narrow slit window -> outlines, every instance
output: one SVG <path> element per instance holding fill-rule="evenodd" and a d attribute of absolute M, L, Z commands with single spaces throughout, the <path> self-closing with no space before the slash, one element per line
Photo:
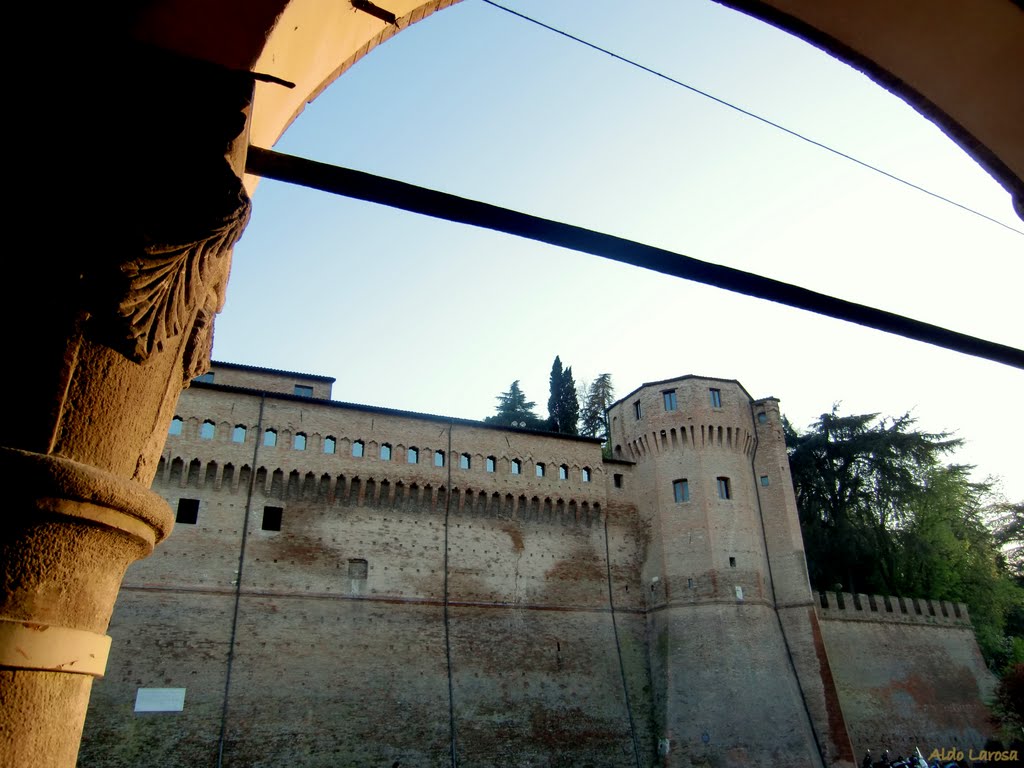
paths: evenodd
<path fill-rule="evenodd" d="M 642 406 L 640 400 L 633 403 L 634 409 L 635 418 L 639 420 L 642 418 Z"/>
<path fill-rule="evenodd" d="M 280 531 L 282 526 L 283 508 L 275 506 L 265 506 L 263 512 L 263 517 L 261 526 L 262 530 L 271 531 Z"/>
<path fill-rule="evenodd" d="M 613 484 L 615 488 L 623 488 L 624 482 L 623 475 L 616 472 L 613 476 Z"/>
<path fill-rule="evenodd" d="M 717 485 L 719 498 L 727 500 L 732 498 L 731 493 L 730 480 L 726 477 L 717 477 Z"/>
<path fill-rule="evenodd" d="M 721 390 L 714 388 L 710 388 L 709 393 L 711 406 L 714 408 L 722 408 Z"/>

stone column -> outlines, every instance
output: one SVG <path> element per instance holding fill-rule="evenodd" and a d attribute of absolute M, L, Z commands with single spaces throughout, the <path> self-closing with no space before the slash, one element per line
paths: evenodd
<path fill-rule="evenodd" d="M 174 514 L 149 488 L 181 387 L 208 367 L 214 316 L 222 306 L 233 247 L 248 220 L 250 204 L 241 182 L 252 88 L 251 76 L 144 47 L 89 40 L 96 50 L 68 82 L 66 98 L 56 86 L 26 110 L 32 131 L 26 153 L 38 162 L 22 180 L 25 218 L 17 224 L 35 232 L 33 251 L 18 255 L 28 276 L 6 283 L 11 296 L 2 311 L 7 347 L 5 418 L 0 419 L 0 580 L 0 765 L 74 767 L 93 678 L 104 673 L 110 639 L 105 633 L 125 569 L 171 532 Z"/>

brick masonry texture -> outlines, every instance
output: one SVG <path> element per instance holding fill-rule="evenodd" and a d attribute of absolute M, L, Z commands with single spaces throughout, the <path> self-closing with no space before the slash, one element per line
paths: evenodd
<path fill-rule="evenodd" d="M 216 765 L 219 751 L 224 766 L 450 766 L 452 724 L 457 761 L 464 766 L 742 766 L 847 764 L 874 739 L 957 739 L 961 746 L 981 745 L 986 675 L 962 606 L 887 612 L 875 598 L 847 596 L 842 608 L 810 592 L 776 399 L 754 400 L 734 381 L 689 376 L 645 385 L 610 408 L 612 459 L 603 460 L 599 442 L 329 400 L 331 379 L 298 373 L 215 364 L 213 381 L 184 391 L 153 487 L 176 509 L 198 508 L 194 522 L 181 522 L 152 556 L 129 567 L 110 628 L 113 646 L 107 677 L 95 683 L 79 761 L 81 766 Z M 133 706 L 138 688 L 186 688 L 183 712 L 136 713 Z M 940 694 L 946 684 L 961 684 L 964 699 L 947 703 Z M 687 480 L 687 497 L 677 501 L 673 481 Z M 313 387 L 313 397 L 295 393 L 295 385 Z"/>

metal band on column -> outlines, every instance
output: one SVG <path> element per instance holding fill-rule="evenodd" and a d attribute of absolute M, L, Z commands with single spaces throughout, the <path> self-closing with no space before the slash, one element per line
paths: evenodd
<path fill-rule="evenodd" d="M 109 636 L 87 631 L 32 622 L 0 618 L 0 667 L 41 671 L 85 674 L 102 677 L 105 673 L 111 640 Z"/>

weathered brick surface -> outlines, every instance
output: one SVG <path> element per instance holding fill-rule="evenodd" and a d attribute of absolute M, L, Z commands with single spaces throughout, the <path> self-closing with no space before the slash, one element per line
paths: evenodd
<path fill-rule="evenodd" d="M 153 487 L 173 506 L 183 499 L 199 503 L 196 523 L 181 522 L 153 556 L 130 566 L 110 629 L 115 643 L 108 677 L 95 684 L 80 765 L 210 765 L 222 745 L 225 766 L 449 765 L 450 734 L 447 630 L 450 641 L 452 710 L 459 764 L 470 766 L 622 766 L 649 765 L 679 766 L 816 765 L 819 744 L 831 766 L 852 762 L 846 716 L 862 735 L 882 721 L 884 710 L 864 710 L 852 678 L 885 637 L 881 631 L 838 628 L 810 592 L 776 400 L 753 401 L 738 383 L 693 376 L 646 385 L 610 409 L 616 459 L 603 461 L 598 442 L 487 426 L 475 422 L 297 397 L 290 393 L 303 374 L 215 366 L 215 385 L 195 385 L 181 396 L 182 433 L 169 437 Z M 185 687 L 183 713 L 137 714 L 132 709 L 137 687 Z M 930 620 L 951 658 L 971 646 L 972 636 L 940 605 Z M 885 645 L 884 679 L 898 682 L 904 649 Z M 860 653 L 833 678 L 830 660 L 850 647 Z M 690 497 L 676 503 L 671 482 L 686 478 Z M 280 531 L 263 525 L 268 508 L 280 509 Z M 921 730 L 931 710 L 921 710 L 908 722 Z M 717 478 L 729 478 L 729 498 L 719 498 Z M 235 649 L 225 708 L 228 648 Z M 676 392 L 676 410 L 665 410 L 666 390 Z"/>

